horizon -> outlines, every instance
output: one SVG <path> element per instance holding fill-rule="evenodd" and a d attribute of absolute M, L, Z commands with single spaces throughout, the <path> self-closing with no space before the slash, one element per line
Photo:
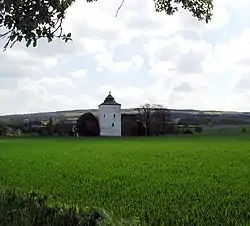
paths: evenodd
<path fill-rule="evenodd" d="M 74 109 L 58 110 L 52 111 L 54 110 L 48 111 L 35 112 L 17 113 L 2 115 L 0 113 L 0 117 L 12 116 L 27 115 L 39 114 L 56 113 L 64 112 L 81 111 L 85 111 L 98 110 L 98 108 L 91 108 L 87 109 Z M 168 108 L 169 110 L 176 111 L 191 111 L 206 112 L 212 112 L 217 113 L 215 112 L 221 113 L 219 112 L 232 113 L 240 113 L 238 114 L 245 113 L 250 113 L 250 111 L 235 111 L 225 110 L 227 111 L 214 110 L 196 109 L 178 109 Z M 134 110 L 137 108 L 121 108 L 122 112 L 124 110 Z"/>

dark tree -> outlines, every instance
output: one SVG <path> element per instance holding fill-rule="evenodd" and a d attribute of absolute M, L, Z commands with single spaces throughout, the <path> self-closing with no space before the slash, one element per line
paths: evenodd
<path fill-rule="evenodd" d="M 171 115 L 170 110 L 158 104 L 155 104 L 151 106 L 152 121 L 151 123 L 154 130 L 154 134 L 157 135 L 161 135 L 170 133 L 174 133 L 173 128 L 173 124 L 171 120 Z"/>
<path fill-rule="evenodd" d="M 53 129 L 54 135 L 65 136 L 71 136 L 72 132 L 73 123 L 68 123 L 64 120 L 60 120 L 60 121 L 54 124 Z"/>
<path fill-rule="evenodd" d="M 146 104 L 144 105 L 143 105 L 138 108 L 137 109 L 139 117 L 139 121 L 145 126 L 145 135 L 148 136 L 150 135 L 151 129 L 150 131 L 151 127 L 151 109 L 150 104 Z"/>
<path fill-rule="evenodd" d="M 132 136 L 145 136 L 146 134 L 146 128 L 144 124 L 139 120 L 135 120 L 137 121 L 133 122 L 132 127 L 131 127 L 129 135 Z"/>
<path fill-rule="evenodd" d="M 161 105 L 153 104 L 154 105 L 146 104 L 138 108 L 137 108 L 139 120 L 145 127 L 146 132 L 146 136 L 157 135 L 162 135 L 168 133 L 172 133 L 174 132 L 172 128 L 173 128 L 171 120 L 171 115 L 170 110 L 166 108 Z"/>
<path fill-rule="evenodd" d="M 0 26 L 5 32 L 1 33 L 0 37 L 8 39 L 3 49 L 11 47 L 17 42 L 25 41 L 27 48 L 31 44 L 35 47 L 37 44 L 37 40 L 41 38 L 46 38 L 50 42 L 55 38 L 63 39 L 66 42 L 71 40 L 71 33 L 66 34 L 63 32 L 62 23 L 65 18 L 67 9 L 76 1 L 74 0 L 0 0 Z M 212 0 L 152 0 L 155 4 L 155 10 L 158 12 L 164 12 L 168 15 L 173 15 L 180 7 L 191 12 L 193 16 L 199 20 L 207 22 L 211 20 L 213 5 Z M 122 0 L 121 4 L 117 11 L 116 16 L 120 9 L 125 0 Z M 81 0 L 88 2 L 93 2 L 98 0 Z"/>
<path fill-rule="evenodd" d="M 7 131 L 7 127 L 5 125 L 1 124 L 0 125 L 0 136 L 2 136 L 6 135 Z"/>
<path fill-rule="evenodd" d="M 76 125 L 79 136 L 99 136 L 100 134 L 100 129 L 99 122 L 96 116 L 89 112 L 80 116 L 78 120 Z"/>
<path fill-rule="evenodd" d="M 146 129 L 142 122 L 138 120 L 136 122 L 137 135 L 140 136 L 145 136 L 146 134 Z"/>
<path fill-rule="evenodd" d="M 53 118 L 50 117 L 49 120 L 46 125 L 46 130 L 48 134 L 48 135 L 52 136 L 54 132 L 54 123 Z"/>
<path fill-rule="evenodd" d="M 202 133 L 203 132 L 203 128 L 200 126 L 196 126 L 195 129 L 195 133 Z"/>

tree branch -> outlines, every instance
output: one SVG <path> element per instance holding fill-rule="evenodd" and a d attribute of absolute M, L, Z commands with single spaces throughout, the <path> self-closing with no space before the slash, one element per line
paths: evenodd
<path fill-rule="evenodd" d="M 117 10 L 115 17 L 117 17 L 118 14 L 120 10 L 123 5 L 125 0 L 122 0 L 121 4 L 120 5 Z"/>

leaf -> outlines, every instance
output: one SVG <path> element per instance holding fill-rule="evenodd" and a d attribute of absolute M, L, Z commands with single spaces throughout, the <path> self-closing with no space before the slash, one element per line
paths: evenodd
<path fill-rule="evenodd" d="M 20 43 L 22 41 L 23 37 L 24 36 L 18 36 L 18 39 L 17 39 Z"/>
<path fill-rule="evenodd" d="M 37 45 L 37 39 L 34 39 L 33 42 L 33 47 L 36 47 Z"/>
<path fill-rule="evenodd" d="M 16 38 L 16 34 L 14 32 L 10 37 L 11 42 L 12 41 Z"/>
<path fill-rule="evenodd" d="M 47 39 L 49 43 L 52 42 L 52 38 L 49 36 L 48 35 Z"/>
<path fill-rule="evenodd" d="M 72 41 L 72 38 L 67 37 L 64 39 L 65 41 L 66 44 L 68 41 Z"/>
<path fill-rule="evenodd" d="M 31 43 L 31 39 L 29 39 L 26 44 L 26 47 L 29 47 Z"/>

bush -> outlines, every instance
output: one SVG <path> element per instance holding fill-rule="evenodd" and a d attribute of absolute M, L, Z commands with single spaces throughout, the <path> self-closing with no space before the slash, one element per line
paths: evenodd
<path fill-rule="evenodd" d="M 203 128 L 200 126 L 196 126 L 195 129 L 195 133 L 202 133 L 203 132 Z"/>
<path fill-rule="evenodd" d="M 45 129 L 47 128 L 41 128 L 39 131 L 39 135 L 45 137 L 49 136 L 49 134 L 47 130 Z"/>
<path fill-rule="evenodd" d="M 6 126 L 2 125 L 0 125 L 0 136 L 6 135 L 7 131 L 7 130 Z"/>
<path fill-rule="evenodd" d="M 78 134 L 81 136 L 100 136 L 100 129 L 99 122 L 96 116 L 89 112 L 87 112 L 79 117 L 77 121 L 76 127 L 77 127 Z"/>
<path fill-rule="evenodd" d="M 170 123 L 166 125 L 165 132 L 167 134 L 173 134 L 178 133 L 176 131 L 178 130 L 174 124 L 172 123 Z"/>
<path fill-rule="evenodd" d="M 183 130 L 183 133 L 186 134 L 193 134 L 193 131 L 190 129 L 187 128 Z"/>
<path fill-rule="evenodd" d="M 76 206 L 59 205 L 48 205 L 48 198 L 45 196 L 40 196 L 33 192 L 26 194 L 12 190 L 10 191 L 2 191 L 0 194 L 0 225 L 24 225 L 29 226 L 33 225 L 40 226 L 53 225 L 57 226 L 61 225 L 80 226 L 82 225 L 91 226 L 99 225 L 100 222 L 104 222 L 104 216 L 95 210 L 91 212 L 80 209 Z"/>
<path fill-rule="evenodd" d="M 244 126 L 242 129 L 242 133 L 246 133 L 246 128 Z"/>

